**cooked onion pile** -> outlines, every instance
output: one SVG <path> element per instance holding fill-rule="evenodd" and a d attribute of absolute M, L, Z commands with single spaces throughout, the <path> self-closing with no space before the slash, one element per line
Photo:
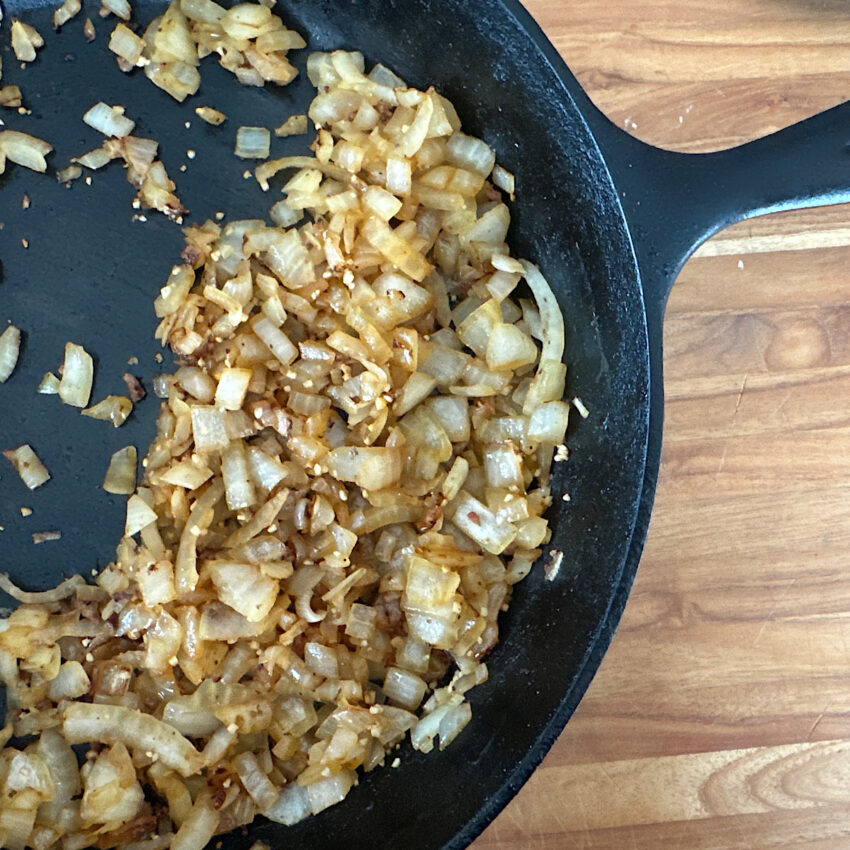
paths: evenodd
<path fill-rule="evenodd" d="M 259 815 L 290 825 L 343 799 L 363 769 L 374 769 L 406 735 L 421 752 L 448 745 L 471 719 L 467 691 L 488 678 L 483 658 L 498 640 L 498 616 L 548 540 L 549 466 L 566 430 L 562 320 L 553 295 L 535 267 L 511 258 L 505 241 L 511 215 L 492 182 L 495 154 L 484 142 L 463 134 L 453 106 L 433 90 L 414 91 L 380 65 L 367 76 L 359 53 L 311 56 L 307 70 L 318 91 L 309 116 L 319 128 L 314 157 L 278 160 L 256 168 L 261 185 L 286 168 L 285 199 L 274 206 L 275 227 L 254 220 L 186 228 L 185 263 L 174 268 L 156 303 L 159 339 L 177 354 L 180 367 L 155 383 L 163 404 L 142 485 L 127 500 L 126 532 L 115 558 L 90 587 L 77 577 L 46 593 L 26 593 L 0 582 L 23 603 L 0 628 L 0 668 L 11 710 L 6 735 L 40 735 L 23 750 L 5 748 L 0 756 L 0 844 L 5 847 L 195 848 Z M 133 486 L 134 468 L 114 457 L 109 482 L 120 493 Z M 79 770 L 73 744 L 89 745 Z M 533 297 L 513 297 L 523 277 Z"/>
<path fill-rule="evenodd" d="M 306 42 L 300 35 L 287 29 L 278 16 L 262 3 L 239 3 L 227 9 L 210 0 L 174 0 L 164 13 L 149 25 L 142 39 L 124 24 L 118 24 L 112 34 L 109 45 L 123 71 L 128 72 L 138 65 L 153 83 L 181 102 L 198 91 L 201 79 L 198 67 L 201 59 L 215 53 L 222 67 L 233 73 L 242 84 L 262 86 L 267 82 L 285 86 L 295 78 L 297 71 L 287 59 L 288 50 L 304 48 Z"/>

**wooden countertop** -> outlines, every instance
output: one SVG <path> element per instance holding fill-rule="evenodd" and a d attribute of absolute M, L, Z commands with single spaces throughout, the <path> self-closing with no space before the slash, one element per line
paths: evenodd
<path fill-rule="evenodd" d="M 660 483 L 649 540 L 621 626 L 594 682 L 562 737 L 523 790 L 474 845 L 475 850 L 590 848 L 597 850 L 722 850 L 850 847 L 850 329 L 850 206 L 756 219 L 715 236 L 687 263 L 672 293 L 665 325 L 666 425 Z M 704 151 L 747 141 L 850 98 L 850 5 L 840 0 L 525 0 L 595 102 L 614 120 L 645 141 L 679 150 Z"/>

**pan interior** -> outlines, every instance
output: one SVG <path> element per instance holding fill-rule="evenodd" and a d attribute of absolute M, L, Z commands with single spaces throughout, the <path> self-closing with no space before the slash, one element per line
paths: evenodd
<path fill-rule="evenodd" d="M 283 834 L 302 848 L 463 846 L 520 786 L 577 703 L 588 680 L 586 662 L 606 624 L 608 608 L 622 575 L 642 484 L 646 437 L 648 364 L 644 311 L 630 242 L 607 170 L 581 114 L 516 5 L 507 2 L 469 3 L 459 0 L 283 0 L 275 10 L 316 49 L 360 49 L 370 62 L 382 61 L 417 87 L 433 83 L 456 104 L 466 130 L 489 140 L 501 164 L 516 174 L 518 189 L 512 232 L 513 253 L 537 261 L 557 292 L 567 324 L 568 393 L 582 397 L 591 414 L 570 427 L 571 459 L 556 470 L 552 548 L 565 553 L 556 581 L 546 582 L 539 568 L 516 591 L 499 644 L 489 659 L 491 681 L 472 692 L 473 723 L 447 752 L 426 757 L 403 748 L 400 769 L 374 771 L 338 806 L 287 831 L 264 822 L 224 840 L 224 848 L 246 848 L 259 838 L 278 846 Z M 154 435 L 157 401 L 149 396 L 118 431 L 34 391 L 44 372 L 59 367 L 65 341 L 79 342 L 96 357 L 95 399 L 125 390 L 120 375 L 129 368 L 150 387 L 153 374 L 171 369 L 168 354 L 157 364 L 152 301 L 181 253 L 180 228 L 154 213 L 133 221 L 132 190 L 115 164 L 65 189 L 53 179 L 12 166 L 0 180 L 1 315 L 27 332 L 18 369 L 0 391 L 0 448 L 31 443 L 52 472 L 52 481 L 31 495 L 8 466 L 0 471 L 0 567 L 28 589 L 42 589 L 77 571 L 86 574 L 110 561 L 123 527 L 123 501 L 99 489 L 110 453 L 132 442 L 143 453 Z M 116 20 L 94 16 L 98 38 L 90 45 L 82 39 L 82 14 L 54 34 L 48 9 L 25 0 L 11 0 L 5 10 L 35 25 L 47 41 L 35 64 L 21 71 L 3 37 L 4 83 L 19 83 L 32 115 L 3 112 L 7 128 L 27 131 L 54 144 L 53 167 L 99 145 L 99 136 L 79 119 L 98 100 L 124 105 L 139 135 L 157 138 L 163 160 L 195 222 L 223 210 L 229 219 L 262 216 L 276 198 L 263 194 L 231 152 L 238 125 L 276 126 L 292 113 L 305 112 L 312 92 L 304 76 L 287 89 L 263 90 L 240 86 L 210 58 L 203 62 L 201 92 L 180 106 L 141 76 L 121 74 L 105 45 Z M 220 129 L 204 125 L 193 112 L 202 103 L 223 110 L 230 118 Z M 274 140 L 272 156 L 307 152 L 306 140 Z M 61 541 L 34 546 L 32 532 L 60 529 Z M 143 25 L 162 9 L 161 3 L 147 3 L 135 12 Z"/>

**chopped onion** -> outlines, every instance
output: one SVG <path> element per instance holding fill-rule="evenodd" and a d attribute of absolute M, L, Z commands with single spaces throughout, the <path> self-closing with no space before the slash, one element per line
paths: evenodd
<path fill-rule="evenodd" d="M 128 0 L 101 0 L 102 7 L 101 11 L 105 10 L 107 13 L 111 13 L 125 21 L 129 20 L 131 16 L 131 7 Z"/>
<path fill-rule="evenodd" d="M 20 88 L 16 85 L 8 85 L 0 88 L 0 106 L 10 108 L 17 108 L 22 106 L 22 97 Z"/>
<path fill-rule="evenodd" d="M 281 137 L 286 137 L 294 135 L 302 135 L 308 133 L 308 118 L 306 114 L 300 114 L 298 115 L 293 115 L 288 118 L 279 126 L 274 131 L 276 136 Z"/>
<path fill-rule="evenodd" d="M 83 121 L 106 136 L 119 138 L 129 136 L 135 126 L 135 122 L 124 116 L 124 106 L 110 106 L 103 102 L 98 102 L 83 115 Z"/>
<path fill-rule="evenodd" d="M 259 127 L 240 126 L 237 131 L 234 153 L 237 157 L 248 159 L 267 159 L 270 151 L 270 134 L 268 129 Z"/>
<path fill-rule="evenodd" d="M 41 395 L 56 395 L 59 391 L 59 379 L 51 372 L 45 372 L 44 376 L 38 386 L 38 390 Z"/>
<path fill-rule="evenodd" d="M 62 535 L 60 531 L 56 530 L 46 531 L 36 532 L 31 535 L 34 544 L 38 544 L 60 540 Z"/>
<path fill-rule="evenodd" d="M 119 742 L 143 752 L 150 751 L 156 754 L 163 763 L 183 776 L 190 776 L 200 769 L 200 755 L 190 742 L 168 724 L 138 710 L 116 705 L 73 703 L 65 706 L 63 722 L 63 734 L 70 744 L 89 743 L 100 743 L 113 744 Z"/>
<path fill-rule="evenodd" d="M 5 573 L 0 573 L 0 589 L 20 602 L 28 604 L 48 604 L 57 602 L 74 595 L 78 588 L 86 582 L 78 575 L 72 576 L 50 590 L 33 592 L 24 591 L 16 586 Z"/>
<path fill-rule="evenodd" d="M 52 22 L 55 29 L 58 29 L 69 20 L 73 18 L 81 9 L 81 0 L 66 0 L 53 12 Z"/>
<path fill-rule="evenodd" d="M 51 476 L 34 451 L 27 443 L 15 449 L 3 451 L 3 456 L 13 464 L 22 480 L 30 490 L 34 490 L 49 480 Z"/>
<path fill-rule="evenodd" d="M 60 398 L 64 403 L 75 407 L 84 408 L 88 403 L 90 397 L 93 380 L 93 361 L 90 355 L 79 345 L 69 342 L 65 346 L 65 354 L 58 394 Z"/>
<path fill-rule="evenodd" d="M 226 410 L 240 410 L 244 402 L 253 374 L 250 369 L 228 367 L 224 369 L 218 383 L 215 393 L 215 405 Z"/>
<path fill-rule="evenodd" d="M 138 36 L 128 27 L 124 23 L 119 23 L 112 32 L 109 40 L 108 47 L 119 59 L 126 63 L 121 70 L 129 70 L 133 67 L 139 65 L 145 46 L 144 40 Z M 69 0 L 78 4 L 80 0 Z"/>
<path fill-rule="evenodd" d="M 205 122 L 214 126 L 219 126 L 227 120 L 227 116 L 222 112 L 209 106 L 202 106 L 195 109 L 195 113 Z"/>
<path fill-rule="evenodd" d="M 150 524 L 155 523 L 157 519 L 157 515 L 147 503 L 138 495 L 131 495 L 127 503 L 125 529 L 125 536 L 129 537 L 134 535 Z"/>
<path fill-rule="evenodd" d="M 82 415 L 95 419 L 109 421 L 117 428 L 125 422 L 133 408 L 132 402 L 127 397 L 110 395 L 93 406 L 82 410 Z"/>
<path fill-rule="evenodd" d="M 5 382 L 11 375 L 14 370 L 17 363 L 20 349 L 21 333 L 19 329 L 13 325 L 9 325 L 0 336 L 0 383 Z"/>
<path fill-rule="evenodd" d="M 71 165 L 58 171 L 56 175 L 58 182 L 68 184 L 82 175 L 82 169 L 77 165 Z"/>
<path fill-rule="evenodd" d="M 40 139 L 18 131 L 6 130 L 0 132 L 0 154 L 6 159 L 29 169 L 42 173 L 46 171 L 47 166 L 45 156 L 53 149 L 50 144 Z"/>
<path fill-rule="evenodd" d="M 137 451 L 132 445 L 118 450 L 112 455 L 102 486 L 105 491 L 117 495 L 129 495 L 134 492 L 136 483 Z"/>
<path fill-rule="evenodd" d="M 13 17 L 11 27 L 11 44 L 16 57 L 20 62 L 33 62 L 36 57 L 36 50 L 44 46 L 44 40 L 35 28 Z"/>

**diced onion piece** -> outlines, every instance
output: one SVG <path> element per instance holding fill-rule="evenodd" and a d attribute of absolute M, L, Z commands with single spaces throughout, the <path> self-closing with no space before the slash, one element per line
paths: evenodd
<path fill-rule="evenodd" d="M 10 161 L 34 171 L 42 173 L 46 171 L 47 165 L 45 157 L 52 149 L 52 145 L 40 139 L 18 131 L 6 130 L 0 132 L 0 154 Z"/>
<path fill-rule="evenodd" d="M 15 85 L 8 85 L 0 88 L 0 106 L 4 107 L 13 108 L 21 107 L 22 103 L 22 95 L 19 86 Z"/>
<path fill-rule="evenodd" d="M 224 16 L 226 11 L 223 7 L 211 0 L 181 0 L 180 7 L 183 13 L 188 19 L 202 23 L 211 24 L 218 23 Z"/>
<path fill-rule="evenodd" d="M 245 752 L 236 757 L 233 761 L 233 765 L 244 787 L 256 804 L 260 811 L 270 808 L 277 802 L 279 794 L 277 787 L 272 783 L 263 771 L 253 753 Z"/>
<path fill-rule="evenodd" d="M 466 492 L 462 491 L 457 498 L 453 519 L 455 523 L 464 533 L 481 546 L 484 550 L 493 554 L 501 554 L 513 541 L 517 534 L 516 528 L 509 523 L 502 522 L 483 504 Z"/>
<path fill-rule="evenodd" d="M 60 398 L 64 403 L 74 407 L 85 408 L 90 398 L 93 379 L 93 361 L 91 356 L 86 352 L 82 346 L 69 342 L 65 346 L 65 357 L 58 392 Z"/>
<path fill-rule="evenodd" d="M 63 699 L 74 699 L 88 693 L 90 686 L 90 680 L 83 667 L 78 661 L 70 660 L 62 664 L 57 675 L 50 682 L 48 688 L 48 695 L 52 701 L 58 702 Z"/>
<path fill-rule="evenodd" d="M 270 151 L 270 133 L 268 129 L 260 127 L 241 126 L 237 130 L 236 141 L 234 152 L 236 156 L 246 159 L 267 159 Z"/>
<path fill-rule="evenodd" d="M 399 418 L 419 404 L 430 395 L 437 385 L 437 379 L 422 372 L 414 372 L 410 376 L 398 395 L 393 405 L 393 413 Z"/>
<path fill-rule="evenodd" d="M 227 120 L 227 116 L 223 112 L 208 106 L 200 106 L 195 109 L 195 113 L 204 121 L 209 124 L 215 126 L 219 126 Z"/>
<path fill-rule="evenodd" d="M 388 190 L 395 195 L 408 195 L 412 190 L 412 169 L 409 159 L 395 158 L 390 157 L 387 161 L 386 168 L 386 185 Z"/>
<path fill-rule="evenodd" d="M 94 170 L 101 168 L 110 162 L 114 158 L 103 148 L 97 148 L 79 157 L 72 158 L 72 162 L 78 163 L 87 168 Z"/>
<path fill-rule="evenodd" d="M 230 441 L 223 412 L 214 406 L 195 405 L 191 411 L 192 431 L 196 450 L 200 452 L 220 451 L 228 446 Z"/>
<path fill-rule="evenodd" d="M 126 511 L 125 532 L 125 536 L 133 536 L 146 527 L 157 521 L 157 515 L 153 510 L 138 494 L 134 494 L 128 499 Z"/>
<path fill-rule="evenodd" d="M 36 50 L 44 45 L 44 40 L 35 28 L 13 17 L 11 27 L 11 44 L 16 57 L 20 62 L 33 62 L 36 57 Z"/>
<path fill-rule="evenodd" d="M 296 783 L 290 783 L 281 791 L 275 804 L 262 813 L 270 820 L 287 826 L 291 826 L 305 819 L 311 815 L 310 799 L 306 789 Z"/>
<path fill-rule="evenodd" d="M 98 102 L 87 111 L 83 116 L 84 123 L 100 132 L 105 136 L 118 138 L 130 135 L 135 126 L 135 122 L 124 116 L 124 106 L 110 106 L 103 102 Z"/>
<path fill-rule="evenodd" d="M 82 415 L 95 419 L 109 421 L 117 428 L 124 423 L 132 411 L 133 405 L 129 398 L 122 396 L 110 395 L 93 406 L 82 410 Z"/>
<path fill-rule="evenodd" d="M 418 282 L 422 280 L 433 270 L 431 264 L 405 240 L 397 235 L 384 221 L 374 217 L 369 217 L 361 226 L 361 231 L 364 237 L 383 255 L 403 272 Z"/>
<path fill-rule="evenodd" d="M 278 328 L 265 316 L 259 316 L 252 323 L 252 328 L 257 337 L 265 344 L 276 358 L 285 366 L 290 365 L 298 355 L 298 350 L 285 333 Z"/>
<path fill-rule="evenodd" d="M 308 118 L 306 114 L 300 114 L 291 116 L 273 131 L 277 137 L 285 137 L 295 135 L 301 135 L 307 133 L 308 129 Z"/>
<path fill-rule="evenodd" d="M 52 21 L 54 28 L 58 29 L 69 20 L 81 11 L 81 0 L 64 0 L 61 6 L 56 9 L 53 14 Z"/>
<path fill-rule="evenodd" d="M 82 175 L 82 168 L 78 165 L 73 164 L 56 172 L 57 181 L 61 183 L 69 183 L 78 178 Z"/>
<path fill-rule="evenodd" d="M 569 405 L 560 401 L 545 402 L 534 410 L 529 419 L 527 434 L 529 442 L 537 444 L 545 443 L 553 445 L 561 444 L 564 439 L 569 420 Z"/>
<path fill-rule="evenodd" d="M 379 490 L 387 488 L 398 481 L 403 470 L 401 454 L 398 449 L 389 447 L 341 447 L 331 451 L 327 456 L 328 469 L 331 475 L 341 481 L 350 481 L 367 490 Z"/>
<path fill-rule="evenodd" d="M 455 498 L 459 491 L 463 487 L 469 472 L 469 463 L 465 458 L 458 456 L 455 460 L 441 487 L 441 491 L 446 499 L 450 501 Z"/>
<path fill-rule="evenodd" d="M 486 358 L 488 367 L 497 371 L 512 370 L 534 363 L 538 356 L 538 351 L 532 339 L 514 325 L 501 323 L 495 326 L 490 335 L 486 349 Z"/>
<path fill-rule="evenodd" d="M 52 395 L 58 394 L 60 383 L 59 379 L 52 372 L 47 372 L 43 377 L 37 389 L 39 394 Z"/>
<path fill-rule="evenodd" d="M 128 0 L 101 0 L 102 8 L 114 14 L 118 17 L 125 21 L 129 20 L 131 16 L 131 7 Z"/>
<path fill-rule="evenodd" d="M 112 32 L 108 44 L 109 50 L 126 63 L 127 69 L 138 65 L 144 51 L 145 44 L 143 39 L 138 36 L 128 27 L 123 23 L 119 23 Z M 78 4 L 80 0 L 75 0 Z"/>
<path fill-rule="evenodd" d="M 382 689 L 386 697 L 404 708 L 412 711 L 419 707 L 427 688 L 425 681 L 415 674 L 397 667 L 391 667 L 387 670 Z"/>
<path fill-rule="evenodd" d="M 223 371 L 219 379 L 215 394 L 215 402 L 216 406 L 226 410 L 241 410 L 253 375 L 251 369 L 227 367 Z"/>
<path fill-rule="evenodd" d="M 221 472 L 225 487 L 225 497 L 228 507 L 232 510 L 237 510 L 254 505 L 257 500 L 254 486 L 250 477 L 244 446 L 241 440 L 235 440 L 222 450 L 221 457 Z"/>
<path fill-rule="evenodd" d="M 136 483 L 137 451 L 133 445 L 120 449 L 112 454 L 110 461 L 102 486 L 105 491 L 117 495 L 129 495 L 134 492 Z"/>
<path fill-rule="evenodd" d="M 221 601 L 246 618 L 251 623 L 259 622 L 264 619 L 276 601 L 279 587 L 277 581 L 265 577 L 255 565 L 221 561 L 211 561 L 206 566 Z"/>
<path fill-rule="evenodd" d="M 50 479 L 50 474 L 33 450 L 27 443 L 15 449 L 3 451 L 3 456 L 13 464 L 22 480 L 29 490 L 33 490 L 40 486 Z"/>
<path fill-rule="evenodd" d="M 497 164 L 492 171 L 492 180 L 495 186 L 513 197 L 516 188 L 514 174 Z"/>
<path fill-rule="evenodd" d="M 19 329 L 13 325 L 9 325 L 0 336 L 0 383 L 5 382 L 11 375 L 14 370 L 18 360 L 20 347 L 21 333 Z"/>
<path fill-rule="evenodd" d="M 383 221 L 388 221 L 397 215 L 403 204 L 394 194 L 385 190 L 378 186 L 369 186 L 364 192 L 362 196 L 362 200 L 365 207 L 373 214 Z"/>
<path fill-rule="evenodd" d="M 327 778 L 306 786 L 307 794 L 311 811 L 314 815 L 343 800 L 354 783 L 355 775 L 352 771 L 344 770 Z"/>

